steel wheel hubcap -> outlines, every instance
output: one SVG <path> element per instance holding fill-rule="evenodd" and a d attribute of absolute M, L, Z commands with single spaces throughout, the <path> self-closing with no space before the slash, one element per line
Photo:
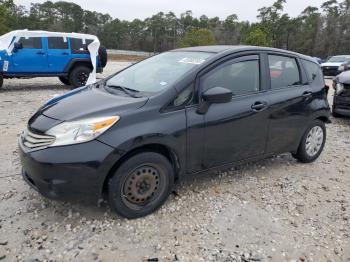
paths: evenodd
<path fill-rule="evenodd" d="M 306 143 L 306 151 L 308 155 L 312 157 L 316 155 L 318 153 L 322 146 L 324 137 L 323 129 L 321 127 L 317 126 L 314 126 L 309 132 L 307 136 Z"/>
<path fill-rule="evenodd" d="M 157 169 L 151 166 L 143 166 L 138 168 L 129 175 L 125 182 L 123 192 L 124 190 L 124 195 L 128 201 L 134 204 L 142 204 L 147 201 L 151 199 L 155 194 L 159 188 L 160 178 L 159 173 Z"/>

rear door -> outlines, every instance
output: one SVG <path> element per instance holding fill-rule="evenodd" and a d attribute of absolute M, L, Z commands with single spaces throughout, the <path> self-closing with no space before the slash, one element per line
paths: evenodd
<path fill-rule="evenodd" d="M 47 55 L 45 46 L 43 42 L 43 37 L 30 37 L 26 38 L 22 37 L 17 41 L 23 44 L 23 49 L 19 49 L 12 53 L 12 61 L 13 65 L 11 66 L 12 72 L 17 73 L 26 73 L 33 74 L 37 73 L 38 74 L 43 73 L 47 71 Z"/>
<path fill-rule="evenodd" d="M 71 58 L 71 53 L 69 45 L 68 38 L 66 37 L 48 37 L 47 39 L 48 53 L 48 72 L 53 73 L 60 73 L 64 72 L 65 69 Z"/>
<path fill-rule="evenodd" d="M 270 107 L 268 111 L 270 115 L 270 123 L 267 149 L 267 153 L 283 153 L 295 150 L 299 143 L 302 135 L 308 123 L 311 110 L 309 105 L 312 101 L 313 92 L 307 81 L 306 76 L 303 71 L 300 61 L 297 57 L 290 55 L 269 53 L 271 54 L 265 54 L 267 58 L 268 66 L 270 70 L 270 82 L 269 99 Z"/>

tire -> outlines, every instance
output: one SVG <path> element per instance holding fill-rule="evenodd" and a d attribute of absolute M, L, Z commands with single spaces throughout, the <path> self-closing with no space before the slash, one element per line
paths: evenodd
<path fill-rule="evenodd" d="M 2 88 L 3 84 L 3 76 L 4 75 L 0 74 L 0 90 Z"/>
<path fill-rule="evenodd" d="M 174 171 L 170 162 L 161 154 L 150 152 L 145 152 L 136 155 L 123 162 L 109 181 L 108 188 L 108 193 L 109 203 L 112 210 L 123 217 L 131 219 L 145 216 L 150 214 L 156 210 L 165 202 L 169 195 L 173 186 L 174 180 Z"/>
<path fill-rule="evenodd" d="M 297 153 L 292 156 L 302 163 L 310 163 L 314 161 L 319 157 L 323 150 L 326 140 L 326 128 L 325 123 L 319 120 L 314 120 L 310 126 L 307 129 L 301 140 Z M 322 132 L 322 138 L 321 140 L 320 135 L 318 136 L 314 134 L 319 132 Z M 307 146 L 309 142 L 310 146 L 308 151 Z M 311 137 L 314 136 L 314 138 Z"/>
<path fill-rule="evenodd" d="M 69 75 L 69 81 L 71 85 L 75 88 L 82 87 L 80 86 L 85 86 L 89 76 L 92 71 L 88 66 L 80 65 L 81 66 L 77 66 L 72 69 Z"/>
<path fill-rule="evenodd" d="M 100 65 L 103 69 L 107 64 L 108 60 L 108 56 L 106 48 L 104 46 L 100 46 L 98 51 L 99 57 Z"/>
<path fill-rule="evenodd" d="M 68 78 L 66 77 L 59 77 L 59 80 L 65 85 L 70 85 L 70 82 Z"/>
<path fill-rule="evenodd" d="M 332 116 L 335 118 L 340 118 L 341 116 L 341 115 L 335 112 L 334 113 L 334 108 L 332 111 Z"/>

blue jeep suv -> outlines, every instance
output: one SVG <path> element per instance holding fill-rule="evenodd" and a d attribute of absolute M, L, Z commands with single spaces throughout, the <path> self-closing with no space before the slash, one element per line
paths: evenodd
<path fill-rule="evenodd" d="M 14 31 L 0 37 L 0 88 L 3 83 L 3 79 L 41 77 L 58 77 L 63 84 L 75 87 L 85 86 L 91 72 L 101 73 L 107 62 L 107 53 L 105 48 L 100 46 L 97 37 L 89 35 L 69 33 L 42 32 L 22 30 L 23 31 Z M 96 63 L 90 51 L 89 45 L 93 43 L 96 38 Z M 93 66 L 93 60 L 96 66 Z"/>

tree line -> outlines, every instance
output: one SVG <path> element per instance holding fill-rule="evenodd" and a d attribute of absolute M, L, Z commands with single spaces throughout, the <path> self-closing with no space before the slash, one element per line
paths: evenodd
<path fill-rule="evenodd" d="M 30 8 L 15 4 L 12 0 L 0 0 L 0 34 L 17 29 L 41 30 L 86 33 L 97 35 L 105 47 L 113 49 L 118 49 L 161 52 L 179 47 L 212 44 L 232 45 L 245 44 L 275 47 L 295 51 L 313 56 L 324 57 L 339 54 L 350 54 L 350 0 L 330 0 L 323 3 L 320 8 L 309 6 L 297 17 L 291 17 L 283 11 L 287 0 L 278 0 L 271 6 L 259 8 L 257 12 L 258 22 L 240 21 L 237 15 L 233 14 L 222 20 L 218 17 L 209 17 L 205 15 L 194 17 L 192 11 L 186 11 L 178 17 L 172 12 L 165 13 L 161 12 L 143 20 L 139 19 L 128 21 L 113 18 L 108 14 L 85 10 L 75 3 L 62 1 L 56 2 L 47 1 L 43 3 L 32 3 Z"/>

